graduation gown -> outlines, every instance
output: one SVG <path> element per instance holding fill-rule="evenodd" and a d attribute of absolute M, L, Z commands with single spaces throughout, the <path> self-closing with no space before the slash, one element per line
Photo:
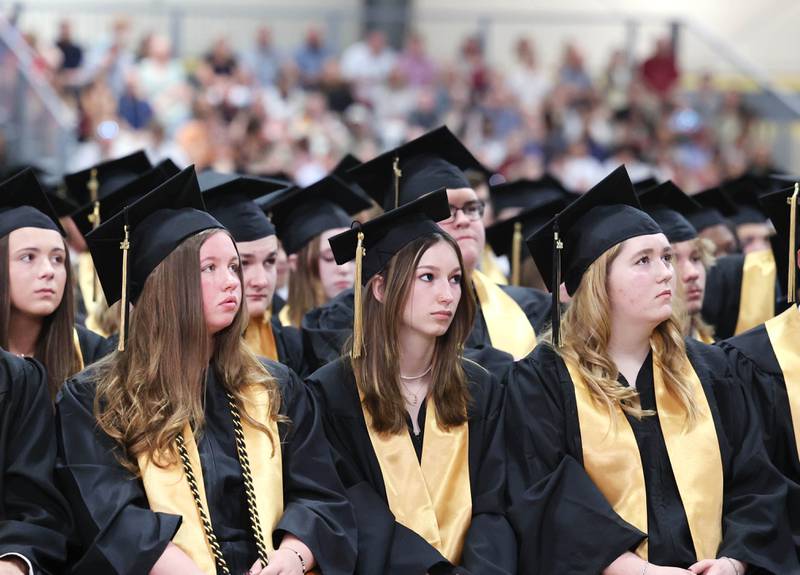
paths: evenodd
<path fill-rule="evenodd" d="M 358 563 L 356 572 L 361 574 L 460 573 L 465 571 L 453 567 L 442 554 L 415 532 L 396 521 L 388 505 L 383 475 L 369 436 L 354 377 L 348 360 L 340 359 L 317 371 L 307 379 L 307 383 L 319 400 L 326 432 L 335 452 L 337 469 L 355 509 L 358 525 Z M 464 365 L 473 399 L 468 412 L 469 477 L 472 501 L 472 519 L 465 539 L 461 562 L 462 568 L 473 574 L 489 575 L 516 573 L 516 541 L 510 525 L 504 516 L 505 496 L 505 455 L 502 413 L 505 389 L 484 368 L 465 360 Z M 420 443 L 414 441 L 416 448 L 424 452 L 424 436 Z"/>
<path fill-rule="evenodd" d="M 58 574 L 63 572 L 67 549 L 67 535 L 71 527 L 71 519 L 66 502 L 55 486 L 53 475 L 56 453 L 56 446 L 52 407 L 43 366 L 34 360 L 19 358 L 0 349 L 0 556 L 12 553 L 22 555 L 30 561 L 36 573 Z"/>
<path fill-rule="evenodd" d="M 708 271 L 702 311 L 702 318 L 715 329 L 715 337 L 719 340 L 729 338 L 771 318 L 775 312 L 775 303 L 778 298 L 780 289 L 774 279 L 775 275 L 774 259 L 771 266 L 774 289 L 764 284 L 762 271 L 768 275 L 763 269 L 769 267 L 769 256 L 772 252 L 755 252 L 747 255 L 735 254 L 719 258 Z M 762 288 L 742 299 L 745 274 L 754 274 L 753 284 Z"/>
<path fill-rule="evenodd" d="M 149 572 L 177 531 L 181 522 L 181 516 L 151 511 L 142 483 L 121 466 L 115 456 L 115 444 L 98 428 L 92 410 L 96 385 L 89 369 L 66 383 L 59 397 L 57 422 L 59 451 L 57 476 L 76 517 L 76 534 L 80 548 L 75 550 L 72 573 L 140 574 Z M 278 424 L 283 472 L 284 512 L 272 535 L 276 547 L 285 532 L 292 533 L 309 546 L 322 572 L 336 574 L 352 573 L 355 557 L 355 529 L 352 511 L 335 471 L 316 405 L 305 387 L 295 374 L 277 362 L 264 362 L 278 381 L 282 397 L 280 413 L 292 421 Z M 258 556 L 248 516 L 242 475 L 236 452 L 232 420 L 224 389 L 210 369 L 206 383 L 206 420 L 202 435 L 197 441 L 210 518 L 231 573 L 245 573 Z"/>
<path fill-rule="evenodd" d="M 697 561 L 694 545 L 657 414 L 639 421 L 627 416 L 639 449 L 647 496 L 647 534 L 640 531 L 617 514 L 583 467 L 583 455 L 575 387 L 564 363 L 552 348 L 540 344 L 530 356 L 517 364 L 509 386 L 506 427 L 515 431 L 509 434 L 509 517 L 520 539 L 520 571 L 529 574 L 573 573 L 598 574 L 625 551 L 633 551 L 647 537 L 650 563 L 685 568 Z M 786 486 L 767 459 L 755 418 L 742 387 L 734 377 L 721 350 L 688 339 L 686 352 L 707 397 L 719 444 L 724 482 L 722 505 L 722 537 L 717 556 L 728 556 L 751 564 L 748 573 L 790 574 L 800 572 L 792 547 L 785 514 Z M 648 357 L 635 383 L 644 409 L 655 409 L 652 357 Z"/>
<path fill-rule="evenodd" d="M 787 479 L 789 490 L 789 509 L 796 546 L 800 552 L 800 460 L 796 438 L 800 421 L 793 421 L 790 406 L 786 377 L 780 366 L 766 327 L 763 324 L 742 334 L 719 343 L 729 358 L 732 368 L 747 388 L 753 400 L 762 429 L 762 434 L 769 459 Z M 798 314 L 797 308 L 793 306 L 783 314 Z"/>
<path fill-rule="evenodd" d="M 277 354 L 277 361 L 289 367 L 298 375 L 303 377 L 309 373 L 304 358 L 302 337 L 299 329 L 289 326 L 283 326 L 275 314 L 270 319 L 270 325 L 272 329 Z M 276 359 L 267 356 L 267 349 L 259 348 L 255 346 L 252 349 L 254 353 L 267 359 Z M 253 323 L 260 320 L 251 320 L 251 324 L 248 329 L 245 335 L 245 339 L 250 345 L 249 330 L 254 328 Z"/>
<path fill-rule="evenodd" d="M 352 333 L 353 317 L 353 289 L 344 291 L 325 304 L 308 312 L 304 317 L 302 323 L 302 333 L 306 362 L 312 371 L 340 357 L 347 341 Z M 538 334 L 550 319 L 551 299 L 549 295 L 536 289 L 514 286 L 499 286 L 501 290 L 511 297 L 526 315 Z M 483 314 L 477 313 L 472 331 L 465 344 L 466 348 L 483 349 L 491 346 L 488 329 Z M 491 366 L 482 364 L 491 371 Z"/>
<path fill-rule="evenodd" d="M 112 339 L 105 338 L 95 333 L 81 325 L 76 324 L 75 328 L 84 366 L 88 366 L 110 353 L 114 350 L 116 343 L 116 338 Z"/>

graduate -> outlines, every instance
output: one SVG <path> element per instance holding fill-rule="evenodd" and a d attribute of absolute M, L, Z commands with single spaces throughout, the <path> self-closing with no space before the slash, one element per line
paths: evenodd
<path fill-rule="evenodd" d="M 675 286 L 671 245 L 656 222 L 641 210 L 624 167 L 620 167 L 527 240 L 538 266 L 551 278 L 553 290 L 563 281 L 573 300 L 561 319 L 554 310 L 552 336 L 517 366 L 506 401 L 508 445 L 509 518 L 520 540 L 520 573 L 554 573 L 663 575 L 689 572 L 710 575 L 741 575 L 745 573 L 795 574 L 799 573 L 785 514 L 787 486 L 765 456 L 756 416 L 739 381 L 732 375 L 722 350 L 683 337 L 672 303 Z"/>
<path fill-rule="evenodd" d="M 313 399 L 297 376 L 279 363 L 257 359 L 240 337 L 249 322 L 242 299 L 240 261 L 233 238 L 205 209 L 193 168 L 189 167 L 113 217 L 86 236 L 108 301 L 132 305 L 131 313 L 121 316 L 120 347 L 111 355 L 66 383 L 58 400 L 57 426 L 59 441 L 57 476 L 76 518 L 78 549 L 74 549 L 73 573 L 161 574 L 244 573 L 301 575 L 317 567 L 325 573 L 351 574 L 355 559 L 354 518 L 337 475 Z"/>
<path fill-rule="evenodd" d="M 68 536 L 71 526 L 71 519 L 66 502 L 55 486 L 53 475 L 56 452 L 55 432 L 47 376 L 40 363 L 31 359 L 17 357 L 4 350 L 0 350 L 0 456 L 0 573 L 7 575 L 62 574 L 65 566 Z"/>
<path fill-rule="evenodd" d="M 258 202 L 274 224 L 284 250 L 289 257 L 290 276 L 287 302 L 280 312 L 279 317 L 282 324 L 299 328 L 303 317 L 308 311 L 325 303 L 343 291 L 353 287 L 353 272 L 351 264 L 340 266 L 335 263 L 327 241 L 330 237 L 347 229 L 355 214 L 371 207 L 371 202 L 361 193 L 355 191 L 336 176 L 330 175 L 305 188 L 295 187 L 278 197 L 263 198 Z"/>
<path fill-rule="evenodd" d="M 746 173 L 736 178 L 723 182 L 722 187 L 724 191 L 733 201 L 736 207 L 735 213 L 731 216 L 731 220 L 734 225 L 739 246 L 742 252 L 746 255 L 752 252 L 763 251 L 770 251 L 770 237 L 774 231 L 758 201 L 758 196 L 770 190 L 768 179 L 750 173 Z"/>
<path fill-rule="evenodd" d="M 48 388 L 53 399 L 66 378 L 78 372 L 110 351 L 110 346 L 105 339 L 76 324 L 71 283 L 72 270 L 63 230 L 54 211 L 31 169 L 27 169 L 0 184 L 0 346 L 12 353 L 37 358 L 47 370 Z"/>
<path fill-rule="evenodd" d="M 283 326 L 271 309 L 277 278 L 278 243 L 275 228 L 262 210 L 253 200 L 270 194 L 277 195 L 286 187 L 283 182 L 234 174 L 226 174 L 206 170 L 197 177 L 208 210 L 232 235 L 241 259 L 244 294 L 249 321 L 245 334 L 245 340 L 255 354 L 285 364 L 301 376 L 306 375 L 300 331 L 290 326 Z"/>
<path fill-rule="evenodd" d="M 550 300 L 545 293 L 529 288 L 513 286 L 499 286 L 477 269 L 486 244 L 483 220 L 484 205 L 469 184 L 464 171 L 481 165 L 446 127 L 441 127 L 359 166 L 351 172 L 355 180 L 386 209 L 404 205 L 430 192 L 443 187 L 447 189 L 451 217 L 438 223 L 440 227 L 458 242 L 465 265 L 469 271 L 480 309 L 465 347 L 480 349 L 490 346 L 510 354 L 517 360 L 533 350 L 536 340 L 536 330 L 541 328 L 549 315 Z M 353 294 L 349 291 L 305 316 L 302 326 L 306 352 L 313 351 L 318 366 L 338 358 L 351 329 L 353 316 Z"/>
<path fill-rule="evenodd" d="M 676 281 L 676 304 L 680 303 L 684 317 L 682 322 L 684 335 L 709 344 L 714 342 L 713 328 L 703 321 L 701 314 L 705 293 L 707 270 L 714 264 L 712 241 L 698 237 L 697 231 L 687 219 L 686 215 L 703 209 L 671 181 L 667 181 L 642 191 L 638 196 L 644 210 L 659 226 L 671 244 L 673 265 Z"/>
<path fill-rule="evenodd" d="M 326 432 L 336 454 L 337 468 L 356 511 L 358 526 L 358 574 L 455 573 L 516 574 L 516 547 L 514 534 L 504 515 L 505 470 L 502 413 L 504 388 L 486 369 L 462 356 L 463 345 L 472 326 L 475 304 L 458 244 L 435 223 L 450 216 L 446 192 L 441 189 L 330 239 L 332 249 L 339 263 L 355 258 L 359 284 L 356 288 L 357 312 L 348 355 L 316 371 L 306 381 L 319 400 Z"/>
<path fill-rule="evenodd" d="M 719 257 L 735 254 L 740 251 L 737 238 L 734 232 L 733 225 L 729 219 L 737 213 L 737 207 L 718 185 L 695 193 L 690 197 L 702 207 L 685 216 L 697 231 L 699 237 L 710 240 L 715 245 L 714 256 Z"/>
<path fill-rule="evenodd" d="M 796 267 L 799 260 L 796 252 L 800 246 L 797 239 L 797 186 L 791 186 L 761 197 L 761 202 L 777 231 L 772 243 L 784 293 L 790 294 L 788 298 L 790 305 L 783 313 L 744 333 L 724 341 L 720 345 L 727 353 L 735 371 L 747 385 L 757 406 L 767 451 L 772 462 L 789 481 L 790 505 L 795 541 L 800 549 L 800 405 L 800 371 L 797 367 L 797 343 L 800 339 L 800 314 L 797 307 Z"/>

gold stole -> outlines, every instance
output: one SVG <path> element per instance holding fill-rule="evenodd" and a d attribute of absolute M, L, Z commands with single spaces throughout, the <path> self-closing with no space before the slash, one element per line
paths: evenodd
<path fill-rule="evenodd" d="M 657 411 L 670 462 L 687 519 L 697 559 L 715 558 L 722 536 L 723 472 L 715 425 L 707 398 L 698 377 L 687 358 L 686 371 L 698 412 L 698 419 L 691 429 L 685 429 L 685 414 L 678 400 L 668 390 L 664 382 L 662 365 L 653 349 L 653 372 Z M 634 433 L 622 410 L 615 409 L 614 422 L 616 429 L 612 428 L 607 408 L 596 400 L 581 376 L 577 365 L 566 362 L 575 390 L 581 436 L 584 468 L 618 515 L 642 532 L 647 533 L 647 511 L 646 488 L 642 463 Z M 648 556 L 647 539 L 637 548 L 636 553 L 645 560 Z"/>
<path fill-rule="evenodd" d="M 699 331 L 695 330 L 693 335 L 693 339 L 705 344 L 712 345 L 715 343 L 713 337 L 705 335 Z"/>
<path fill-rule="evenodd" d="M 93 309 L 97 304 L 92 299 L 93 289 L 101 290 L 100 286 L 95 286 L 95 270 L 92 258 L 88 251 L 80 254 L 78 260 L 78 283 L 86 312 L 88 317 L 91 313 Z"/>
<path fill-rule="evenodd" d="M 80 345 L 80 342 L 77 329 L 73 328 L 73 338 L 74 346 L 78 361 L 80 366 L 79 371 L 83 370 L 85 366 L 85 362 Z"/>
<path fill-rule="evenodd" d="M 783 375 L 789 401 L 790 414 L 793 425 L 798 456 L 800 456 L 800 355 L 797 350 L 797 344 L 800 339 L 800 311 L 795 304 L 776 317 L 766 322 L 765 327 L 774 352 Z"/>
<path fill-rule="evenodd" d="M 746 254 L 743 265 L 742 280 L 738 315 L 734 335 L 739 334 L 765 322 L 775 316 L 775 293 L 776 267 L 772 250 L 764 250 Z"/>
<path fill-rule="evenodd" d="M 487 328 L 491 345 L 512 355 L 516 361 L 526 356 L 532 351 L 536 344 L 536 335 L 533 327 L 525 314 L 516 302 L 485 275 L 477 270 L 473 270 L 472 275 L 473 284 Z"/>
<path fill-rule="evenodd" d="M 421 464 L 417 457 L 411 438 L 405 430 L 397 434 L 379 433 L 374 430 L 371 416 L 365 406 L 360 392 L 362 410 L 372 446 L 378 460 L 385 486 L 389 507 L 396 520 L 422 537 L 452 563 L 457 565 L 460 561 L 465 537 L 471 522 L 472 506 L 468 454 L 469 431 L 467 422 L 447 431 L 439 427 L 433 401 L 429 400 L 427 408 Z"/>
<path fill-rule="evenodd" d="M 499 285 L 508 285 L 508 280 L 501 270 L 496 261 L 496 257 L 491 248 L 487 245 L 485 247 L 481 257 L 480 268 L 483 274 L 487 276 L 489 280 Z"/>
<path fill-rule="evenodd" d="M 242 416 L 242 424 L 246 449 L 248 454 L 252 473 L 257 513 L 268 551 L 272 553 L 272 534 L 283 513 L 282 461 L 277 423 L 269 417 L 269 398 L 266 389 L 260 386 L 252 386 L 244 390 L 246 412 L 254 419 L 267 427 L 274 441 L 274 449 L 267 435 L 252 426 Z M 187 554 L 203 572 L 212 575 L 217 573 L 214 557 L 206 539 L 201 520 L 179 458 L 168 467 L 160 467 L 153 462 L 150 453 L 137 458 L 150 508 L 154 511 L 182 516 L 183 520 L 173 542 Z M 191 427 L 186 423 L 183 433 L 192 468 L 197 478 L 200 497 L 205 510 L 209 512 L 198 449 Z M 210 516 L 212 526 L 215 519 Z"/>
<path fill-rule="evenodd" d="M 267 318 L 261 319 L 251 319 L 245 332 L 244 336 L 245 342 L 251 350 L 255 354 L 274 361 L 279 361 L 276 342 L 271 323 Z"/>
<path fill-rule="evenodd" d="M 282 326 L 298 327 L 300 326 L 293 326 L 293 325 L 290 319 L 290 310 L 288 304 L 283 306 L 280 311 L 278 315 L 279 320 Z"/>

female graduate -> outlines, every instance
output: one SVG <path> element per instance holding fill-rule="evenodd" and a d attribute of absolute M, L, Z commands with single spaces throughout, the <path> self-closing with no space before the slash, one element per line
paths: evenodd
<path fill-rule="evenodd" d="M 56 452 L 55 434 L 46 373 L 36 360 L 19 358 L 0 349 L 0 575 L 19 575 L 32 573 L 57 574 L 63 573 L 67 549 L 67 536 L 72 525 L 68 506 L 55 486 L 53 474 Z"/>
<path fill-rule="evenodd" d="M 358 523 L 358 574 L 455 573 L 516 573 L 516 548 L 514 534 L 504 516 L 505 465 L 502 421 L 503 387 L 481 366 L 463 358 L 460 352 L 474 320 L 475 304 L 457 244 L 435 224 L 449 215 L 446 193 L 443 189 L 330 239 L 338 263 L 354 258 L 363 289 L 362 313 L 356 316 L 350 354 L 316 371 L 307 381 L 320 400 L 326 432 L 337 456 L 337 467 L 355 509 Z M 361 300 L 361 289 L 356 290 L 356 301 Z"/>
<path fill-rule="evenodd" d="M 371 206 L 370 202 L 349 187 L 336 176 L 331 175 L 305 188 L 294 187 L 278 199 L 265 199 L 259 202 L 276 226 L 278 236 L 289 259 L 290 273 L 287 303 L 280 311 L 281 324 L 299 328 L 303 317 L 309 311 L 325 303 L 343 291 L 353 287 L 353 264 L 339 265 L 335 262 L 328 243 L 330 237 L 346 230 L 352 220 L 351 216 Z"/>
<path fill-rule="evenodd" d="M 69 254 L 58 219 L 31 169 L 26 169 L 0 185 L 0 346 L 17 355 L 35 357 L 45 366 L 51 397 L 54 398 L 58 389 L 65 379 L 101 357 L 110 349 L 106 340 L 75 323 L 71 274 Z"/>
<path fill-rule="evenodd" d="M 279 191 L 286 187 L 279 181 L 206 171 L 198 175 L 198 181 L 208 210 L 231 234 L 235 241 L 241 259 L 244 295 L 249 321 L 245 334 L 245 340 L 256 355 L 283 363 L 293 369 L 300 377 L 306 375 L 300 331 L 290 326 L 283 326 L 271 309 L 277 278 L 278 243 L 275 228 L 260 207 L 252 199 L 269 195 L 273 199 L 281 195 Z"/>
<path fill-rule="evenodd" d="M 354 519 L 334 467 L 313 400 L 294 374 L 278 363 L 258 360 L 241 340 L 247 318 L 241 302 L 241 276 L 235 243 L 221 225 L 205 211 L 193 168 L 188 168 L 99 227 L 87 237 L 108 302 L 132 303 L 131 315 L 122 321 L 120 349 L 64 385 L 58 405 L 59 477 L 76 517 L 76 535 L 82 545 L 72 569 L 79 573 L 159 574 L 164 573 L 247 573 L 299 575 L 317 566 L 325 573 L 352 573 L 355 558 Z"/>
<path fill-rule="evenodd" d="M 683 338 L 671 305 L 674 282 L 669 242 L 653 219 L 640 210 L 625 168 L 619 168 L 528 239 L 539 269 L 546 270 L 554 287 L 561 284 L 560 268 L 572 302 L 560 323 L 554 312 L 552 343 L 542 344 L 518 366 L 508 393 L 506 427 L 514 430 L 509 447 L 509 517 L 520 540 L 520 570 L 525 573 L 640 574 L 701 573 L 708 575 L 741 575 L 745 573 L 799 573 L 785 516 L 786 486 L 765 456 L 758 427 L 741 385 L 731 374 L 721 350 Z"/>

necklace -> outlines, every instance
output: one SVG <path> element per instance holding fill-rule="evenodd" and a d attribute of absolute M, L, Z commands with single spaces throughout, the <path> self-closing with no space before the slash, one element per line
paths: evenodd
<path fill-rule="evenodd" d="M 414 376 L 404 376 L 402 373 L 398 376 L 403 380 L 409 380 L 411 381 L 420 379 L 432 371 L 432 362 L 427 369 L 422 373 L 418 375 Z"/>
<path fill-rule="evenodd" d="M 419 399 L 418 394 L 413 393 L 404 382 L 401 381 L 401 384 L 404 388 L 407 393 L 411 398 L 410 403 L 411 401 L 411 405 L 416 406 L 418 403 Z"/>

